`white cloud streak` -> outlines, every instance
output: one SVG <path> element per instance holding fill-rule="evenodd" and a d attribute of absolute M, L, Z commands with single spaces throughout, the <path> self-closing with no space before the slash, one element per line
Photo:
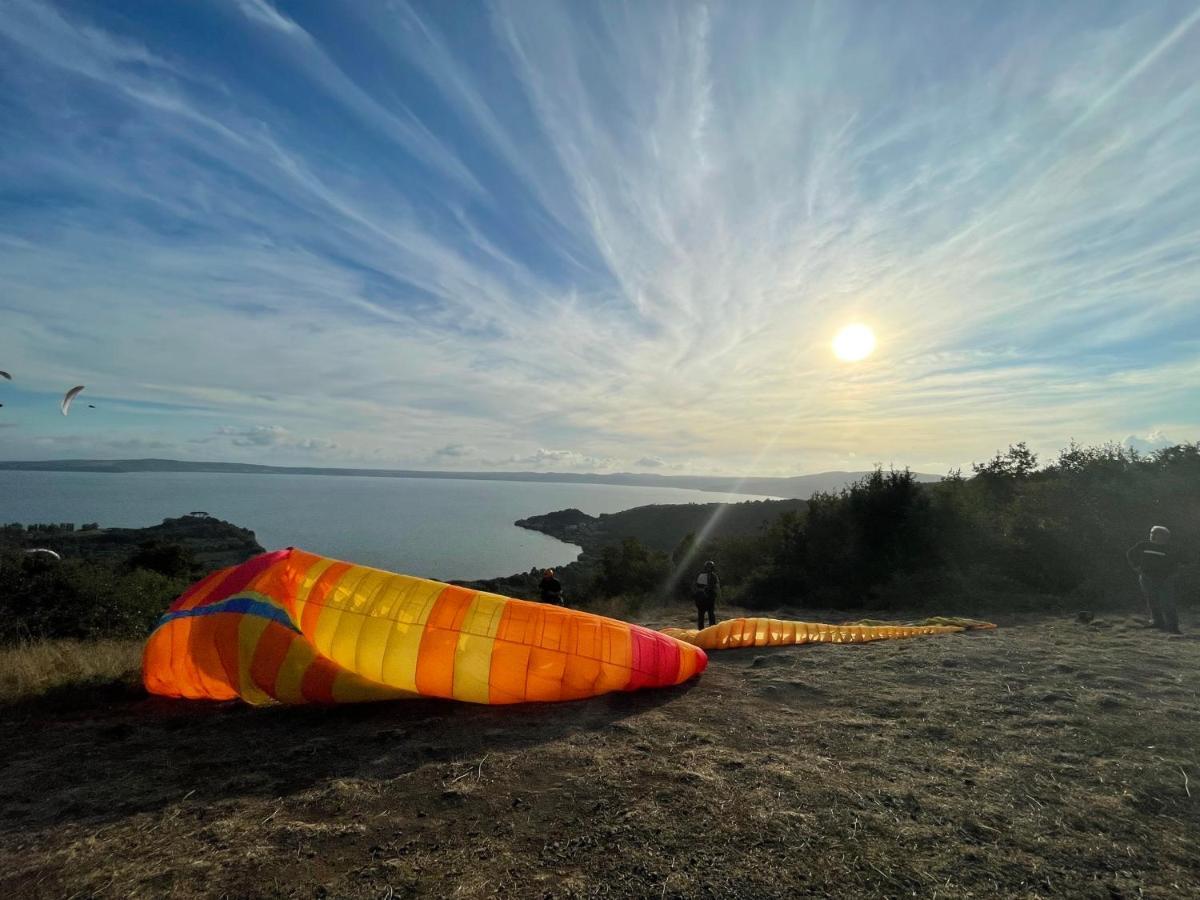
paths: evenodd
<path fill-rule="evenodd" d="M 256 458 L 273 453 L 378 463 L 567 468 L 685 466 L 694 471 L 794 472 L 848 465 L 850 459 L 971 461 L 1014 439 L 1043 448 L 1158 429 L 1185 439 L 1200 432 L 1193 386 L 1200 375 L 1200 39 L 1200 13 L 1187 6 L 1126 7 L 1117 15 L 1011 7 L 985 20 L 965 10 L 842 5 L 751 10 L 727 4 L 563 5 L 496 4 L 470 46 L 429 7 L 353 8 L 348 15 L 373 65 L 347 55 L 345 38 L 260 0 L 241 0 L 224 22 L 312 95 L 312 110 L 292 109 L 251 71 L 221 70 L 192 48 L 36 3 L 13 2 L 0 22 L 0 39 L 12 53 L 1 89 L 28 136 L 0 151 L 5 187 L 49 185 L 71 200 L 29 205 L 0 220 L 2 359 L 43 390 L 80 377 L 117 402 L 187 407 L 150 436 L 127 422 L 105 440 L 145 440 Z M 854 368 L 835 363 L 827 348 L 834 330 L 850 319 L 872 324 L 881 340 L 877 356 Z M 0 455 L 15 455 L 49 426 L 37 418 L 0 438 Z M 212 419 L 235 423 L 213 443 Z"/>

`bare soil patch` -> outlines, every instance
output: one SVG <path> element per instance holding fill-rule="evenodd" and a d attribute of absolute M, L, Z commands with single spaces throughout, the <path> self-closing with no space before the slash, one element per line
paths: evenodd
<path fill-rule="evenodd" d="M 0 895 L 14 897 L 796 897 L 1191 897 L 1200 889 L 1200 642 L 1141 629 L 1133 619 L 1107 617 L 1086 626 L 1072 618 L 1001 618 L 997 631 L 848 646 L 814 646 L 712 653 L 709 671 L 691 686 L 566 704 L 501 709 L 422 701 L 329 709 L 256 708 L 147 699 L 124 680 L 72 694 L 64 689 L 0 709 Z M 653 626 L 687 622 L 691 609 L 656 614 Z"/>

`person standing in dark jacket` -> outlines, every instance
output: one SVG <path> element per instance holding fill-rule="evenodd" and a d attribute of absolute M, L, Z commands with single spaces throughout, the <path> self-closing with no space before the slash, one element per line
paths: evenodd
<path fill-rule="evenodd" d="M 1153 626 L 1174 634 L 1180 634 L 1174 590 L 1174 577 L 1180 564 L 1179 554 L 1170 543 L 1170 530 L 1163 526 L 1155 526 L 1150 530 L 1150 541 L 1140 541 L 1127 551 L 1126 557 L 1131 567 L 1138 573 L 1139 583 L 1148 606 Z"/>
<path fill-rule="evenodd" d="M 562 586 L 552 569 L 545 569 L 539 585 L 541 602 L 560 606 L 564 605 L 562 594 Z"/>
<path fill-rule="evenodd" d="M 705 563 L 704 571 L 699 574 L 694 586 L 694 597 L 697 608 L 698 620 L 698 629 L 702 630 L 705 626 L 706 615 L 711 625 L 716 625 L 715 605 L 720 593 L 720 584 L 713 560 Z"/>

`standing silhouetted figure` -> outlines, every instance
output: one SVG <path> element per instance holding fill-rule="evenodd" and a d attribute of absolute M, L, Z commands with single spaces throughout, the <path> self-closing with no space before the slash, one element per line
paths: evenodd
<path fill-rule="evenodd" d="M 563 606 L 562 587 L 560 582 L 555 576 L 554 569 L 545 569 L 539 587 L 541 603 Z"/>
<path fill-rule="evenodd" d="M 1155 526 L 1150 530 L 1150 541 L 1140 541 L 1127 551 L 1127 560 L 1133 569 L 1138 572 L 1140 586 L 1146 601 L 1153 626 L 1171 633 L 1179 633 L 1177 610 L 1174 592 L 1174 577 L 1180 563 L 1179 554 L 1170 543 L 1170 531 L 1164 526 Z"/>
<path fill-rule="evenodd" d="M 720 583 L 716 571 L 714 562 L 710 560 L 705 563 L 704 569 L 697 577 L 693 590 L 698 616 L 698 629 L 704 629 L 706 616 L 712 626 L 716 624 L 715 606 L 720 592 Z"/>

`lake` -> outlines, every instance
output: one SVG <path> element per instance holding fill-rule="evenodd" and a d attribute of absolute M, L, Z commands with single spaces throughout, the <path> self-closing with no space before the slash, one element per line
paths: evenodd
<path fill-rule="evenodd" d="M 97 522 L 103 527 L 143 527 L 199 509 L 253 531 L 267 550 L 289 546 L 362 564 L 444 580 L 497 577 L 537 567 L 563 565 L 576 559 L 578 548 L 511 524 L 518 519 L 573 506 L 594 515 L 650 504 L 706 503 L 764 498 L 676 489 L 626 486 L 348 476 L 275 475 L 205 473 L 101 473 L 0 471 L 0 522 Z"/>

